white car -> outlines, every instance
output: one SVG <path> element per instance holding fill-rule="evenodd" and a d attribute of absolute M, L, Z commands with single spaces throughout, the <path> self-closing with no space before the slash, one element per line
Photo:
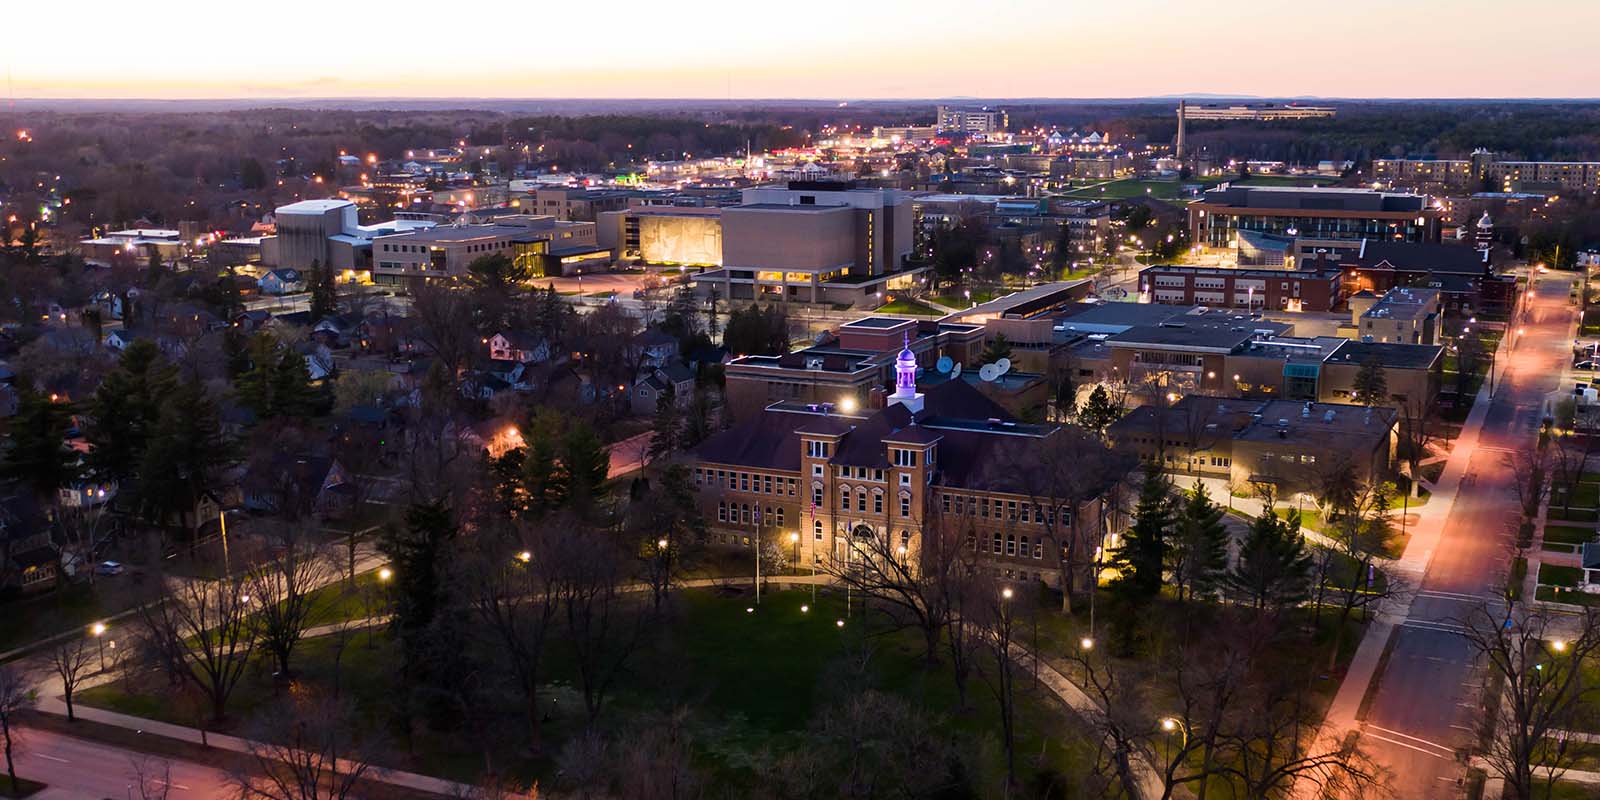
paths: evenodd
<path fill-rule="evenodd" d="M 107 560 L 99 563 L 94 566 L 94 574 L 104 576 L 113 576 L 121 574 L 125 571 L 125 567 L 119 562 Z"/>

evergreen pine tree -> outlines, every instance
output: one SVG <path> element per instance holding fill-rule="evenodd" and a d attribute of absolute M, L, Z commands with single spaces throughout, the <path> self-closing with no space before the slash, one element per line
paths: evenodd
<path fill-rule="evenodd" d="M 1210 595 L 1219 587 L 1227 569 L 1227 555 L 1228 531 L 1222 521 L 1225 510 L 1211 500 L 1203 483 L 1197 480 L 1193 494 L 1189 496 L 1179 509 L 1175 533 L 1169 553 L 1169 561 L 1180 597 Z"/>
<path fill-rule="evenodd" d="M 269 416 L 293 419 L 305 419 L 311 416 L 318 404 L 316 394 L 310 384 L 311 380 L 305 357 L 290 348 L 284 348 L 271 369 Z"/>
<path fill-rule="evenodd" d="M 164 405 L 144 453 L 136 505 L 141 515 L 151 524 L 166 524 L 185 514 L 191 515 L 202 498 L 215 489 L 224 468 L 233 463 L 234 451 L 222 432 L 218 409 L 199 382 L 185 381 L 176 385 Z M 188 523 L 197 527 L 200 520 L 190 515 Z"/>
<path fill-rule="evenodd" d="M 1009 359 L 1012 354 L 1012 348 L 1004 334 L 996 334 L 986 345 L 979 358 L 980 362 L 984 364 L 992 364 L 1003 358 Z"/>
<path fill-rule="evenodd" d="M 1353 398 L 1359 405 L 1372 406 L 1384 403 L 1389 399 L 1385 372 L 1380 361 L 1375 356 L 1364 361 L 1353 381 Z"/>
<path fill-rule="evenodd" d="M 1157 466 L 1147 467 L 1135 511 L 1135 522 L 1123 535 L 1122 540 L 1111 556 L 1110 562 L 1120 573 L 1116 581 L 1118 588 L 1135 597 L 1152 597 L 1160 592 L 1173 521 L 1173 504 L 1169 494 L 1170 482 Z"/>
<path fill-rule="evenodd" d="M 333 268 L 321 266 L 319 262 L 313 261 L 308 274 L 310 286 L 310 317 L 314 322 L 336 314 L 338 310 L 338 302 L 336 280 Z"/>
<path fill-rule="evenodd" d="M 1104 429 L 1122 416 L 1122 410 L 1113 403 L 1104 385 L 1097 385 L 1078 413 L 1078 423 L 1085 428 L 1103 433 Z"/>
<path fill-rule="evenodd" d="M 675 389 L 671 383 L 667 383 L 664 391 L 658 396 L 652 427 L 653 436 L 649 451 L 651 460 L 670 456 L 682 446 L 684 423 L 682 410 L 678 406 Z"/>
<path fill-rule="evenodd" d="M 152 431 L 156 426 L 163 404 L 174 389 L 177 379 L 176 370 L 163 359 L 154 342 L 141 339 L 133 342 L 125 349 L 116 367 L 107 374 L 89 404 L 89 420 L 85 433 L 90 446 L 88 465 L 96 477 L 126 486 L 136 478 Z"/>
<path fill-rule="evenodd" d="M 1301 601 L 1309 597 L 1309 584 L 1313 563 L 1297 523 L 1281 519 L 1268 506 L 1253 523 L 1240 551 L 1237 563 L 1227 577 L 1227 585 L 1237 598 L 1259 610 L 1278 609 Z"/>
<path fill-rule="evenodd" d="M 9 442 L 0 461 L 0 474 L 8 479 L 21 482 L 31 488 L 42 502 L 52 503 L 57 490 L 68 486 L 79 477 L 78 456 L 65 442 L 72 412 L 70 404 L 57 401 L 19 381 L 18 407 L 8 429 Z"/>
<path fill-rule="evenodd" d="M 604 497 L 606 482 L 609 470 L 609 454 L 599 438 L 587 423 L 579 422 L 570 425 L 562 442 L 561 461 L 565 505 L 581 515 L 589 515 Z"/>

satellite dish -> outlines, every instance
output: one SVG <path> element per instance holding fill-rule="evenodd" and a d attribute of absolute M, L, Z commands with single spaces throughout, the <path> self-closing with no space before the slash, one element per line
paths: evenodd
<path fill-rule="evenodd" d="M 959 363 L 955 363 L 952 368 L 951 375 L 952 380 L 959 377 L 962 372 L 962 365 Z"/>
<path fill-rule="evenodd" d="M 937 362 L 936 367 L 938 373 L 948 373 L 952 370 L 954 363 L 950 357 L 946 356 L 941 356 Z"/>
<path fill-rule="evenodd" d="M 994 365 L 997 369 L 997 375 L 1002 375 L 1008 372 L 1012 365 L 1009 358 L 1000 358 Z"/>
<path fill-rule="evenodd" d="M 1001 375 L 995 364 L 986 364 L 981 367 L 979 373 L 980 379 L 985 382 L 991 382 Z"/>

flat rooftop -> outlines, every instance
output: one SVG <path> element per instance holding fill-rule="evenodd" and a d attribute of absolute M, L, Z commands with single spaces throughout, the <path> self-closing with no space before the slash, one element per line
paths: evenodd
<path fill-rule="evenodd" d="M 1188 349 L 1223 352 L 1230 352 L 1251 340 L 1256 334 L 1254 330 L 1249 328 L 1242 329 L 1210 326 L 1195 326 L 1148 325 L 1134 327 L 1110 337 L 1106 342 L 1113 347 L 1144 346 L 1166 349 Z"/>
<path fill-rule="evenodd" d="M 1394 288 L 1385 293 L 1377 302 L 1361 316 L 1365 319 L 1418 320 L 1437 312 L 1439 305 L 1439 291 L 1431 289 Z"/>
<path fill-rule="evenodd" d="M 916 320 L 887 317 L 871 316 L 844 323 L 841 327 L 849 327 L 875 329 L 886 329 L 908 324 L 915 324 Z"/>
<path fill-rule="evenodd" d="M 1265 403 L 1257 410 L 1258 420 L 1237 434 L 1234 439 L 1244 441 L 1271 442 L 1283 440 L 1334 446 L 1347 445 L 1351 439 L 1386 437 L 1398 416 L 1396 410 L 1380 407 L 1370 408 L 1356 405 L 1276 400 Z"/>
<path fill-rule="evenodd" d="M 1385 368 L 1413 369 L 1430 368 L 1442 356 L 1443 346 L 1401 343 L 1366 342 L 1347 340 L 1324 360 L 1329 364 L 1363 364 L 1374 358 Z"/>

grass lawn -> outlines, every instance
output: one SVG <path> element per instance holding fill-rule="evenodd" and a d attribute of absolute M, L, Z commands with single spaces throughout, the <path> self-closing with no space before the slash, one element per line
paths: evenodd
<path fill-rule="evenodd" d="M 953 731 L 963 752 L 976 754 L 972 779 L 976 786 L 998 786 L 1004 765 L 999 753 L 986 743 L 1000 727 L 993 700 L 975 677 L 968 686 L 968 708 L 958 708 L 953 682 L 944 667 L 926 668 L 916 632 L 890 632 L 865 622 L 858 601 L 854 616 L 841 628 L 835 621 L 845 616 L 844 598 L 824 593 L 813 606 L 809 589 L 767 593 L 757 613 L 745 613 L 753 601 L 743 594 L 700 590 L 680 592 L 674 619 L 653 627 L 607 701 L 601 728 L 622 733 L 635 731 L 680 708 L 690 711 L 685 725 L 694 744 L 696 764 L 709 771 L 713 785 L 752 788 L 761 781 L 754 768 L 767 752 L 786 752 L 804 744 L 806 727 L 816 711 L 840 698 L 841 664 L 865 657 L 870 685 L 905 697 L 914 707 L 937 716 L 940 729 Z M 583 706 L 573 653 L 560 637 L 553 642 L 544 668 L 549 681 L 544 691 L 546 756 L 535 761 L 526 754 L 526 727 L 511 697 L 487 724 L 495 733 L 480 744 L 492 748 L 496 766 L 549 785 L 559 785 L 555 755 L 582 727 Z M 1091 752 L 1075 732 L 1083 726 L 1053 698 L 1018 676 L 1018 765 L 1024 783 L 1041 767 L 1072 774 Z M 396 649 L 385 631 L 378 631 L 369 646 L 366 632 L 358 633 L 344 651 L 341 684 L 373 725 L 388 725 L 399 693 L 395 676 Z M 462 780 L 477 778 L 486 757 L 469 734 L 426 730 L 417 735 L 412 758 L 396 755 L 392 766 Z M 165 680 L 150 675 L 148 683 L 107 685 L 83 692 L 81 703 L 191 725 L 165 695 Z M 243 680 L 230 706 L 233 719 L 242 719 L 279 696 L 267 670 L 257 670 Z M 332 685 L 332 641 L 311 640 L 297 654 L 298 682 Z"/>
<path fill-rule="evenodd" d="M 938 311 L 929 306 L 914 300 L 902 299 L 895 299 L 876 309 L 877 312 L 884 313 L 904 314 L 934 316 L 942 316 L 944 312 Z"/>
<path fill-rule="evenodd" d="M 14 787 L 9 777 L 0 772 L 0 797 L 15 798 L 21 798 L 28 797 L 46 788 L 46 784 L 31 780 L 18 776 Z"/>
<path fill-rule="evenodd" d="M 1564 544 L 1579 545 L 1594 539 L 1595 535 L 1595 528 L 1561 525 L 1547 524 L 1544 529 L 1544 541 Z"/>
<path fill-rule="evenodd" d="M 951 295 L 941 295 L 931 298 L 936 302 L 947 307 L 958 309 L 964 309 L 975 303 L 983 303 L 994 299 L 997 295 L 994 291 L 982 290 L 972 292 L 970 300 L 959 292 Z"/>
<path fill-rule="evenodd" d="M 1592 800 L 1595 796 L 1595 788 L 1593 784 L 1584 784 L 1571 781 L 1558 780 L 1547 793 L 1541 781 L 1534 789 L 1534 797 L 1538 800 Z"/>
<path fill-rule="evenodd" d="M 86 583 L 68 583 L 63 587 L 35 597 L 17 598 L 0 604 L 0 651 L 9 650 L 73 628 L 82 628 L 117 613 L 136 606 L 141 598 L 151 593 L 153 583 L 134 585 L 132 573 L 119 576 L 98 578 L 95 588 Z"/>
<path fill-rule="evenodd" d="M 1581 568 L 1541 563 L 1538 575 L 1538 583 L 1542 585 L 1565 587 L 1577 587 L 1581 575 Z"/>
<path fill-rule="evenodd" d="M 1553 507 L 1548 510 L 1548 519 L 1575 522 L 1595 522 L 1600 519 L 1600 512 L 1590 509 L 1565 509 Z"/>
<path fill-rule="evenodd" d="M 1600 606 L 1600 596 L 1578 591 L 1570 588 L 1562 589 L 1552 586 L 1539 586 L 1536 590 L 1536 600 L 1587 606 Z"/>
<path fill-rule="evenodd" d="M 1572 493 L 1570 500 L 1566 497 L 1566 486 L 1554 486 L 1552 490 L 1551 505 L 1565 507 L 1569 505 L 1577 507 L 1593 509 L 1600 504 L 1600 484 L 1580 482 Z"/>
<path fill-rule="evenodd" d="M 1565 768 L 1583 771 L 1593 771 L 1600 770 L 1600 744 L 1589 743 L 1569 742 L 1565 753 L 1562 758 Z"/>

